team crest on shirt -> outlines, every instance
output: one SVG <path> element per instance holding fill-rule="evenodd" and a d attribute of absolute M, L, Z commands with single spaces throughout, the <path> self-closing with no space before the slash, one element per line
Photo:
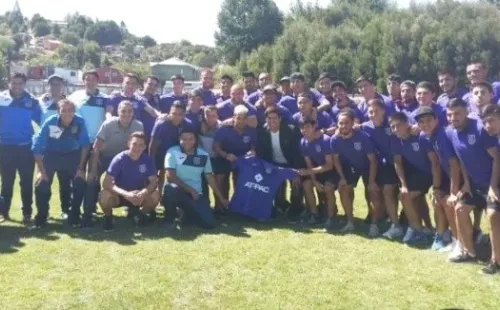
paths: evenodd
<path fill-rule="evenodd" d="M 354 149 L 358 151 L 360 151 L 362 148 L 361 142 L 354 142 Z"/>
<path fill-rule="evenodd" d="M 271 168 L 266 168 L 265 171 L 267 174 L 271 174 L 272 170 Z"/>
<path fill-rule="evenodd" d="M 103 104 L 103 99 L 101 98 L 96 98 L 95 103 L 97 104 L 95 105 L 102 106 Z"/>
<path fill-rule="evenodd" d="M 193 159 L 193 163 L 196 165 L 200 165 L 201 162 L 200 157 L 194 157 Z"/>
<path fill-rule="evenodd" d="M 250 141 L 250 136 L 243 136 L 243 143 L 248 144 Z"/>
<path fill-rule="evenodd" d="M 134 101 L 133 103 L 133 107 L 134 109 L 138 109 L 139 105 L 137 101 Z"/>
<path fill-rule="evenodd" d="M 418 152 L 420 148 L 419 149 L 419 144 L 418 142 L 414 142 L 413 144 L 412 142 L 412 149 L 416 152 Z"/>
<path fill-rule="evenodd" d="M 391 128 L 390 127 L 386 127 L 388 128 L 385 128 L 385 131 L 388 136 L 391 136 L 392 134 Z"/>
<path fill-rule="evenodd" d="M 140 166 L 139 164 L 139 172 L 141 173 L 145 173 L 146 171 L 146 166 L 145 164 L 141 164 Z"/>
<path fill-rule="evenodd" d="M 198 117 L 198 121 L 201 122 L 202 122 L 203 118 L 202 114 L 199 114 Z"/>
<path fill-rule="evenodd" d="M 76 134 L 78 131 L 78 127 L 76 126 L 72 126 L 71 128 L 71 132 L 72 134 Z"/>
<path fill-rule="evenodd" d="M 32 100 L 28 99 L 27 98 L 24 102 L 25 107 L 28 108 L 32 108 L 33 105 Z"/>
<path fill-rule="evenodd" d="M 321 146 L 320 145 L 316 145 L 316 152 L 320 153 L 321 151 Z"/>
<path fill-rule="evenodd" d="M 155 104 L 159 104 L 159 98 L 156 96 L 154 96 L 153 99 Z"/>
<path fill-rule="evenodd" d="M 469 144 L 470 145 L 474 145 L 476 142 L 476 136 L 474 134 L 470 134 L 467 136 L 467 140 Z"/>
<path fill-rule="evenodd" d="M 259 173 L 254 176 L 256 177 L 254 177 L 256 182 L 258 183 L 262 181 L 263 180 L 263 176 Z"/>

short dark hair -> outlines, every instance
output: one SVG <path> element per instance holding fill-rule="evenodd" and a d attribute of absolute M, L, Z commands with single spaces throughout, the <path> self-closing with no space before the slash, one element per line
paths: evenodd
<path fill-rule="evenodd" d="M 216 106 L 214 105 L 208 105 L 203 107 L 204 114 L 206 114 L 206 112 L 218 112 L 218 110 Z"/>
<path fill-rule="evenodd" d="M 146 141 L 146 137 L 144 133 L 145 132 L 137 131 L 135 132 L 134 132 L 129 135 L 129 139 L 128 139 L 129 141 L 134 138 L 142 139 L 145 143 Z"/>
<path fill-rule="evenodd" d="M 333 81 L 331 85 L 332 88 L 336 87 L 340 87 L 347 91 L 347 87 L 345 83 L 343 81 L 337 80 L 335 81 Z"/>
<path fill-rule="evenodd" d="M 11 79 L 17 78 L 15 79 L 21 79 L 25 82 L 27 81 L 27 77 L 24 73 L 20 72 L 13 72 L 15 73 L 11 74 Z"/>
<path fill-rule="evenodd" d="M 185 113 L 186 109 L 186 105 L 182 102 L 183 101 L 178 100 L 174 101 L 171 107 L 171 109 L 173 108 L 177 108 L 183 110 Z"/>
<path fill-rule="evenodd" d="M 158 77 L 154 75 L 149 75 L 151 76 L 148 76 L 146 80 L 148 79 L 153 80 L 157 82 L 157 84 L 160 84 L 160 81 Z"/>
<path fill-rule="evenodd" d="M 183 134 L 189 133 L 187 134 L 192 134 L 196 137 L 194 138 L 197 139 L 197 134 L 195 130 L 189 126 L 187 127 L 185 127 L 181 129 L 179 133 L 179 137 Z"/>
<path fill-rule="evenodd" d="M 309 125 L 316 126 L 317 122 L 314 118 L 310 117 L 301 117 L 299 120 L 299 127 L 301 128 L 305 126 L 305 125 Z"/>
<path fill-rule="evenodd" d="M 472 90 L 475 87 L 481 87 L 486 88 L 489 92 L 490 94 L 493 93 L 493 88 L 491 84 L 487 82 L 477 82 L 479 83 L 474 83 L 471 88 Z"/>
<path fill-rule="evenodd" d="M 126 77 L 130 78 L 135 79 L 137 83 L 140 83 L 140 79 L 139 76 L 134 73 L 126 73 L 125 76 Z"/>
<path fill-rule="evenodd" d="M 403 122 L 404 123 L 408 123 L 408 116 L 403 112 L 396 112 L 390 116 L 389 119 L 390 122 L 395 121 Z"/>
<path fill-rule="evenodd" d="M 85 79 L 88 75 L 92 75 L 96 77 L 97 80 L 101 79 L 100 78 L 98 72 L 95 70 L 90 70 L 83 73 L 83 75 L 82 80 L 86 80 Z"/>
<path fill-rule="evenodd" d="M 416 83 L 414 81 L 410 80 L 406 80 L 401 83 L 401 87 L 405 85 L 411 87 L 415 92 L 416 90 Z"/>
<path fill-rule="evenodd" d="M 232 83 L 234 83 L 234 81 L 233 77 L 227 74 L 225 74 L 221 76 L 220 79 L 221 80 L 228 80 Z"/>
<path fill-rule="evenodd" d="M 356 117 L 355 113 L 352 109 L 348 108 L 346 109 L 342 109 L 340 113 L 338 114 L 338 118 L 340 118 L 340 116 L 346 116 L 353 121 Z"/>
<path fill-rule="evenodd" d="M 172 81 L 177 80 L 181 80 L 183 83 L 185 80 L 185 79 L 183 75 L 179 74 L 177 74 L 173 75 L 170 79 Z"/>
<path fill-rule="evenodd" d="M 483 108 L 481 115 L 482 119 L 484 119 L 490 117 L 495 117 L 500 118 L 500 106 L 496 104 L 489 104 Z"/>
<path fill-rule="evenodd" d="M 486 63 L 483 60 L 479 59 L 472 59 L 467 65 L 467 66 L 475 64 L 479 64 L 480 65 L 485 69 L 487 69 Z"/>
<path fill-rule="evenodd" d="M 299 72 L 295 72 L 291 74 L 290 79 L 291 80 L 299 80 L 303 82 L 305 82 L 305 78 L 304 74 L 303 74 Z"/>
<path fill-rule="evenodd" d="M 439 70 L 437 74 L 437 76 L 445 75 L 449 75 L 455 78 L 457 77 L 457 73 L 455 69 L 453 68 L 444 68 L 440 70 Z"/>
<path fill-rule="evenodd" d="M 386 109 L 386 106 L 384 102 L 378 98 L 375 98 L 368 101 L 368 106 L 376 106 L 384 110 Z"/>
<path fill-rule="evenodd" d="M 304 98 L 311 102 L 312 100 L 312 99 L 309 93 L 303 92 L 301 94 L 300 92 L 297 96 L 297 103 L 299 99 L 300 98 Z"/>
<path fill-rule="evenodd" d="M 428 90 L 433 93 L 437 92 L 433 84 L 427 81 L 421 81 L 417 86 L 417 88 L 423 88 Z"/>
<path fill-rule="evenodd" d="M 395 82 L 400 83 L 402 83 L 403 80 L 401 76 L 397 74 L 391 74 L 387 77 L 387 81 Z"/>
<path fill-rule="evenodd" d="M 326 78 L 331 79 L 331 75 L 327 72 L 324 72 L 320 74 L 318 78 L 318 82 L 319 81 Z"/>
<path fill-rule="evenodd" d="M 201 89 L 199 88 L 195 88 L 197 89 L 192 90 L 189 95 L 190 98 L 197 97 L 201 97 L 203 100 L 203 93 Z"/>
<path fill-rule="evenodd" d="M 248 77 L 255 79 L 256 77 L 254 73 L 250 71 L 246 71 L 242 73 L 242 77 L 245 78 L 250 78 Z"/>
<path fill-rule="evenodd" d="M 266 118 L 267 118 L 269 114 L 277 114 L 279 118 L 281 118 L 281 114 L 279 109 L 275 107 L 270 107 L 266 109 L 264 114 Z"/>
<path fill-rule="evenodd" d="M 366 81 L 373 85 L 372 79 L 370 77 L 363 75 L 359 77 L 358 77 L 355 82 L 355 84 L 357 84 L 363 81 Z"/>
<path fill-rule="evenodd" d="M 467 108 L 467 103 L 461 98 L 457 98 L 459 97 L 451 99 L 448 103 L 447 102 L 446 108 L 451 108 L 449 109 L 461 107 L 462 108 Z"/>

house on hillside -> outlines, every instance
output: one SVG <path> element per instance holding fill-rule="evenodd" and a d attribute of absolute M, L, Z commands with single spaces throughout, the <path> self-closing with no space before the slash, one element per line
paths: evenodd
<path fill-rule="evenodd" d="M 188 63 L 183 61 L 175 57 L 173 57 L 164 61 L 155 63 L 154 62 L 150 63 L 151 70 L 153 75 L 157 76 L 162 82 L 162 84 L 169 80 L 174 75 L 179 74 L 183 75 L 186 81 L 199 81 L 202 68 Z"/>
<path fill-rule="evenodd" d="M 54 51 L 62 45 L 62 42 L 58 40 L 48 39 L 50 38 L 44 38 L 43 41 L 43 48 L 48 51 Z"/>
<path fill-rule="evenodd" d="M 121 84 L 123 81 L 124 73 L 119 70 L 115 68 L 109 67 L 100 67 L 102 68 L 97 68 L 96 70 L 99 75 L 99 83 L 102 84 Z"/>

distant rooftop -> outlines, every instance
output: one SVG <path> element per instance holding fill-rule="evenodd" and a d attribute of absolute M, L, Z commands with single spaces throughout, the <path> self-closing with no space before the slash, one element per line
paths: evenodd
<path fill-rule="evenodd" d="M 161 62 L 152 62 L 151 61 L 150 66 L 161 65 L 180 66 L 188 66 L 196 70 L 201 70 L 203 69 L 199 67 L 188 63 L 176 57 L 171 57 L 173 58 L 170 58 Z"/>

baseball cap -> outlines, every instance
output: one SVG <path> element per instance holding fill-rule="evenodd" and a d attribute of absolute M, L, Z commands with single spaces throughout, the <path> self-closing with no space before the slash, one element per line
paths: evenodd
<path fill-rule="evenodd" d="M 57 74 L 54 74 L 50 76 L 49 77 L 47 81 L 50 83 L 51 80 L 56 79 L 61 80 L 59 81 L 64 82 L 64 78 L 61 76 Z"/>
<path fill-rule="evenodd" d="M 424 107 L 420 107 L 415 111 L 415 115 L 414 117 L 417 122 L 419 119 L 420 118 L 427 115 L 431 115 L 435 117 L 436 116 L 434 112 L 431 107 L 427 106 L 422 106 Z"/>

